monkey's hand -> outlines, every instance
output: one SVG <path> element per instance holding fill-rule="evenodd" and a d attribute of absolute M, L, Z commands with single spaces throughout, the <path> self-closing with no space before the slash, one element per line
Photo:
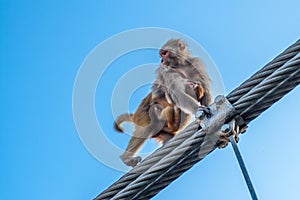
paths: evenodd
<path fill-rule="evenodd" d="M 218 148 L 225 148 L 228 144 L 230 142 L 230 138 L 228 137 L 231 137 L 226 134 L 221 134 L 219 138 L 218 145 L 217 143 Z"/>
<path fill-rule="evenodd" d="M 210 108 L 202 105 L 201 106 L 199 102 L 199 107 L 197 112 L 196 115 L 200 117 L 200 116 L 203 117 L 205 116 L 210 117 L 211 115 L 211 113 Z"/>
<path fill-rule="evenodd" d="M 230 141 L 230 134 L 226 133 L 222 133 L 219 138 L 218 144 L 218 148 L 225 148 L 228 144 Z M 238 134 L 235 132 L 232 133 L 235 135 L 233 135 L 236 142 L 238 143 L 239 139 Z"/>
<path fill-rule="evenodd" d="M 199 85 L 199 83 L 192 81 L 188 80 L 188 85 L 194 89 L 198 87 Z"/>

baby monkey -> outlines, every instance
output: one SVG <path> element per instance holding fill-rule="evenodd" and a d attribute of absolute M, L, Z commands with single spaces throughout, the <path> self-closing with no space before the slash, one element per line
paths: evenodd
<path fill-rule="evenodd" d="M 149 138 L 154 138 L 159 142 L 163 144 L 172 138 L 176 133 L 185 128 L 188 124 L 190 120 L 190 116 L 186 114 L 179 109 L 174 107 L 168 103 L 166 99 L 162 98 L 157 102 L 153 103 L 152 94 L 153 93 L 149 93 L 143 100 L 134 114 L 130 114 L 126 113 L 119 116 L 116 120 L 114 124 L 114 128 L 119 132 L 124 132 L 123 128 L 121 127 L 123 122 L 132 122 L 135 126 L 135 130 L 129 142 L 125 151 L 121 156 L 122 161 L 127 165 L 133 167 L 137 165 L 142 159 L 140 156 L 135 156 L 135 155 Z"/>
<path fill-rule="evenodd" d="M 210 80 L 205 69 L 204 65 L 199 58 L 193 57 L 191 53 L 188 51 L 187 46 L 182 40 L 176 39 L 172 39 L 165 44 L 160 51 L 161 60 L 161 64 L 157 71 L 157 78 L 153 85 L 152 90 L 142 102 L 134 114 L 121 114 L 116 120 L 114 126 L 117 131 L 124 132 L 121 126 L 124 121 L 135 123 L 135 130 L 131 139 L 126 149 L 121 158 L 126 165 L 134 167 L 141 161 L 141 157 L 135 155 L 143 145 L 148 138 L 154 138 L 164 144 L 180 131 L 184 129 L 188 124 L 192 115 L 194 115 L 200 106 L 206 107 L 211 103 Z"/>

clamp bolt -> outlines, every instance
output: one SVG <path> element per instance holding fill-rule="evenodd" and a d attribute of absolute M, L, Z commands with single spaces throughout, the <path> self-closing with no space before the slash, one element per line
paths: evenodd
<path fill-rule="evenodd" d="M 203 110 L 198 110 L 195 115 L 196 117 L 197 118 L 201 120 L 203 120 L 206 114 Z"/>
<path fill-rule="evenodd" d="M 231 130 L 231 126 L 229 124 L 225 124 L 221 127 L 221 131 L 224 133 L 229 133 Z"/>

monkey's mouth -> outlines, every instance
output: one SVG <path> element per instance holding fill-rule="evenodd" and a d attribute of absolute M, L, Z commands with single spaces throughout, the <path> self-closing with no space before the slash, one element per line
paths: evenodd
<path fill-rule="evenodd" d="M 170 62 L 164 59 L 161 59 L 161 64 L 165 67 L 169 66 Z"/>
<path fill-rule="evenodd" d="M 170 51 L 168 50 L 160 50 L 160 53 L 159 53 L 162 59 L 161 62 L 163 66 L 168 66 L 169 64 L 169 62 L 167 61 L 170 55 Z"/>

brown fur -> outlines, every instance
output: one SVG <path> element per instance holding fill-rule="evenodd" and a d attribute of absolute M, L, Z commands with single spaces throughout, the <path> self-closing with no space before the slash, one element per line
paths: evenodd
<path fill-rule="evenodd" d="M 206 106 L 210 104 L 212 100 L 210 90 L 210 78 L 209 78 L 204 65 L 200 59 L 196 57 L 192 57 L 192 54 L 188 51 L 187 46 L 183 41 L 176 39 L 178 40 L 170 40 L 164 45 L 160 51 L 160 54 L 162 58 L 161 65 L 158 71 L 158 76 L 153 86 L 152 93 L 156 96 L 170 95 L 169 89 L 176 94 L 178 91 L 185 89 L 182 92 L 191 96 L 195 99 L 202 105 Z M 172 103 L 176 105 L 180 104 L 184 104 L 181 108 L 188 106 L 186 102 L 179 102 L 174 98 Z M 186 82 L 190 82 L 191 84 L 196 86 L 192 92 L 191 89 Z M 192 113 L 195 113 L 195 109 L 189 111 Z"/>
<path fill-rule="evenodd" d="M 123 132 L 122 123 L 126 121 L 131 122 L 135 124 L 135 130 L 131 139 L 124 153 L 121 158 L 125 164 L 132 167 L 141 161 L 141 157 L 135 155 L 143 145 L 148 138 L 154 138 L 163 143 L 163 144 L 188 125 L 191 117 L 199 107 L 199 103 L 204 106 L 208 106 L 211 102 L 211 97 L 209 85 L 209 79 L 204 66 L 200 59 L 192 57 L 185 43 L 180 40 L 169 40 L 160 51 L 162 59 L 162 63 L 157 72 L 157 78 L 150 93 L 143 100 L 134 114 L 121 114 L 116 120 L 114 126 L 117 131 Z"/>

